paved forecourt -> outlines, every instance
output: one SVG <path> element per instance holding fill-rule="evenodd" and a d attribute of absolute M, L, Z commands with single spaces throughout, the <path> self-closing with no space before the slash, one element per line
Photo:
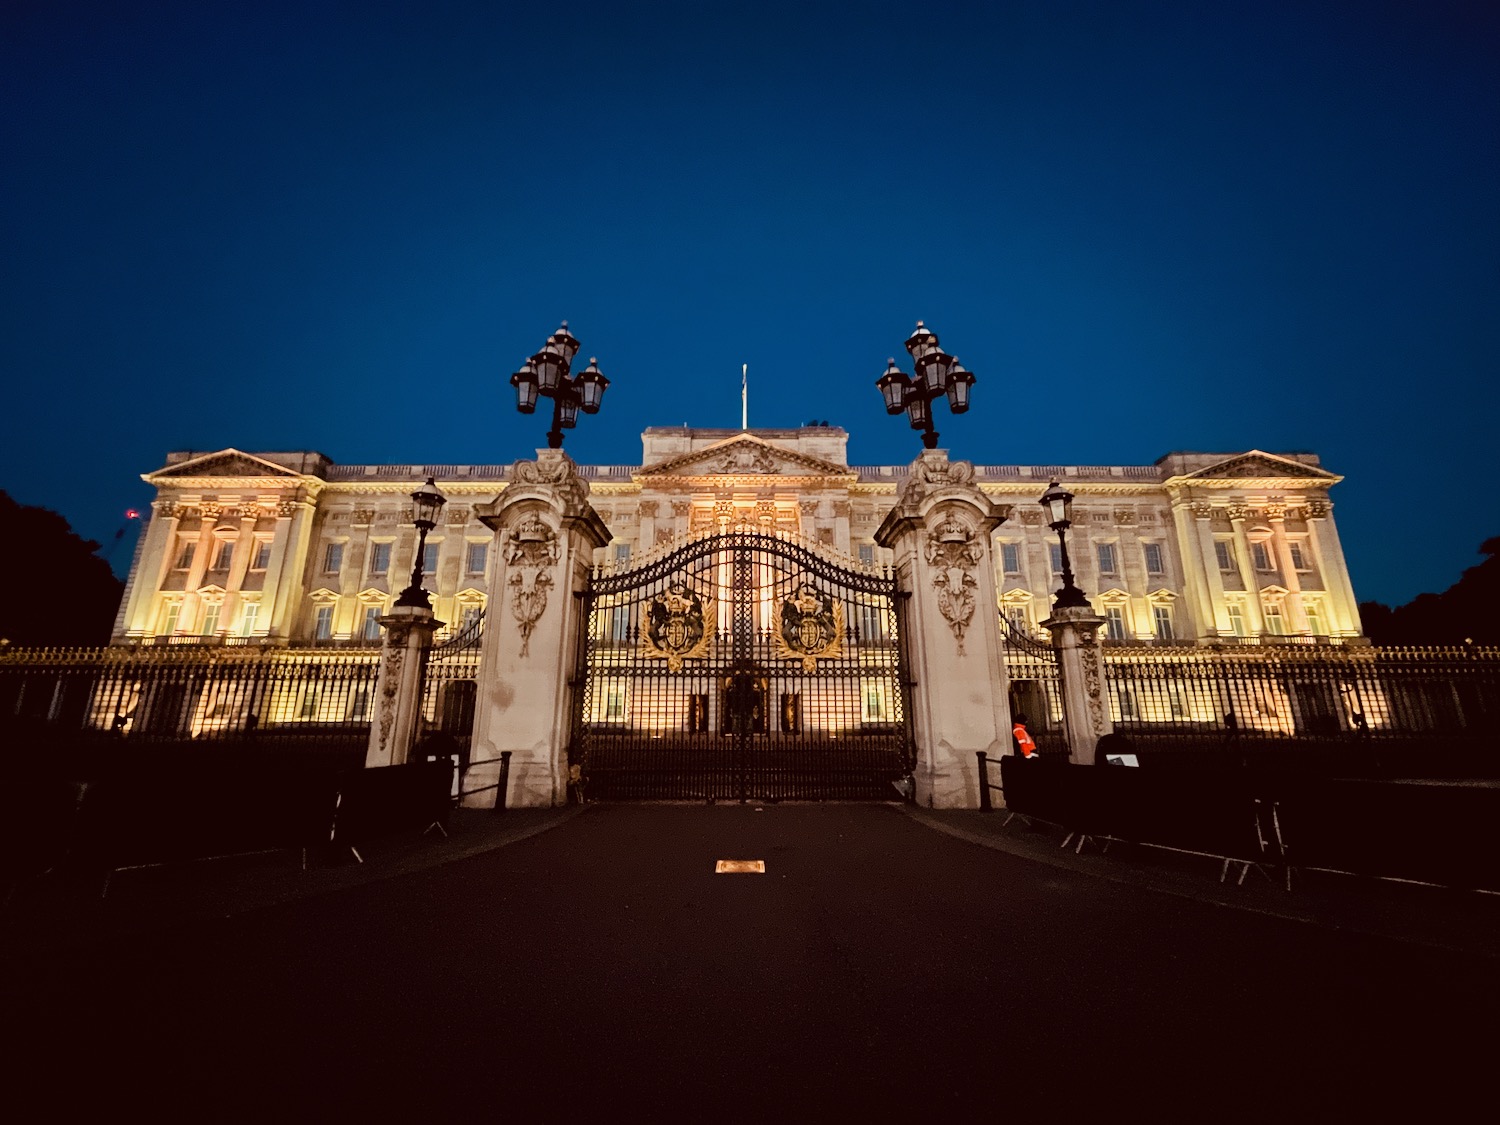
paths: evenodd
<path fill-rule="evenodd" d="M 1032 862 L 941 834 L 888 805 L 696 806 L 593 806 L 549 832 L 456 863 L 310 899 L 41 959 L 4 998 L 24 1048 L 9 1058 L 17 1079 L 61 1082 L 70 1099 L 214 1114 L 268 1107 L 293 1120 L 358 1111 L 504 1115 L 540 1109 L 545 1120 L 614 1112 L 697 1119 L 1040 1109 L 1102 1104 L 1197 1120 L 1260 1105 L 1293 1107 L 1298 1118 L 1419 1094 L 1434 1105 L 1487 1075 L 1486 1040 L 1468 1029 L 1497 1010 L 1497 962 L 1215 907 Z M 715 874 L 718 860 L 763 860 L 765 873 Z"/>

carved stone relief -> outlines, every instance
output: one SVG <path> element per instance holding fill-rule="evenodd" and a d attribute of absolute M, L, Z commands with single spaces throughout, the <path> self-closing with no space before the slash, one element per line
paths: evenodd
<path fill-rule="evenodd" d="M 1113 513 L 1114 522 L 1119 525 L 1125 526 L 1132 525 L 1136 522 L 1136 513 L 1133 509 L 1125 508 L 1116 508 Z"/>
<path fill-rule="evenodd" d="M 1252 510 L 1247 504 L 1240 502 L 1229 503 L 1226 509 L 1227 517 L 1232 521 L 1248 519 L 1252 515 Z"/>
<path fill-rule="evenodd" d="M 1212 518 L 1213 514 L 1213 507 L 1211 503 L 1207 501 L 1194 501 L 1189 505 L 1194 518 L 1200 520 L 1208 520 Z"/>
<path fill-rule="evenodd" d="M 718 474 L 768 474 L 780 472 L 779 465 L 767 449 L 742 446 L 728 451 L 712 462 L 711 472 Z"/>
<path fill-rule="evenodd" d="M 560 556 L 557 534 L 533 512 L 523 517 L 512 531 L 506 544 L 506 562 L 510 569 L 508 583 L 512 589 L 511 608 L 522 638 L 521 657 L 529 656 L 529 637 L 546 608 L 548 591 L 553 582 L 551 571 Z"/>
<path fill-rule="evenodd" d="M 948 461 L 936 458 L 923 457 L 913 464 L 907 479 L 901 490 L 901 503 L 905 505 L 914 504 L 929 492 L 939 488 L 969 486 L 975 477 L 972 463 L 965 461 Z"/>
<path fill-rule="evenodd" d="M 1038 526 L 1042 524 L 1043 520 L 1043 512 L 1038 507 L 1027 507 L 1020 510 L 1020 520 L 1023 525 L 1028 526 Z"/>
<path fill-rule="evenodd" d="M 975 612 L 975 588 L 977 584 L 972 572 L 982 556 L 982 548 L 974 539 L 974 531 L 950 512 L 940 524 L 928 534 L 925 552 L 927 561 L 934 569 L 932 584 L 937 593 L 939 610 L 955 634 L 959 655 L 964 655 L 964 634 Z"/>
<path fill-rule="evenodd" d="M 535 461 L 519 460 L 514 463 L 508 475 L 509 481 L 514 484 L 529 485 L 548 485 L 554 487 L 567 505 L 574 506 L 585 504 L 589 491 L 589 485 L 577 475 L 575 464 L 566 455 L 551 457 L 544 456 Z"/>

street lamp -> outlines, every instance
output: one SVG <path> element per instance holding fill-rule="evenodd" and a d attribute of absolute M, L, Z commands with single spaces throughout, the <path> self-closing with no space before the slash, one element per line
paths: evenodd
<path fill-rule="evenodd" d="M 1056 595 L 1055 608 L 1081 608 L 1090 606 L 1086 596 L 1075 584 L 1066 544 L 1066 531 L 1071 525 L 1073 494 L 1053 480 L 1040 499 L 1048 524 L 1057 534 L 1059 540 L 1063 585 Z"/>
<path fill-rule="evenodd" d="M 918 321 L 916 328 L 904 345 L 915 363 L 916 377 L 907 375 L 898 368 L 894 359 L 889 359 L 887 369 L 876 382 L 883 396 L 888 414 L 907 413 L 912 428 L 921 431 L 924 448 L 935 449 L 940 435 L 933 428 L 932 403 L 939 398 L 947 396 L 951 414 L 963 414 L 969 407 L 969 395 L 976 378 L 956 358 L 944 353 L 938 345 L 938 337 Z"/>
<path fill-rule="evenodd" d="M 436 486 L 434 478 L 430 476 L 424 484 L 411 494 L 414 516 L 413 522 L 419 532 L 419 536 L 410 584 L 399 596 L 394 605 L 406 607 L 432 608 L 428 594 L 422 586 L 424 570 L 425 543 L 428 532 L 436 526 L 440 510 L 446 502 L 446 498 Z"/>
<path fill-rule="evenodd" d="M 561 448 L 564 429 L 575 428 L 579 409 L 588 414 L 597 413 L 609 381 L 597 367 L 597 361 L 591 357 L 588 367 L 576 376 L 571 375 L 571 364 L 579 349 L 579 342 L 568 330 L 567 322 L 563 320 L 561 328 L 549 338 L 542 350 L 525 361 L 509 380 L 517 393 L 517 410 L 524 414 L 534 413 L 539 395 L 554 400 L 552 426 L 547 436 L 549 448 Z"/>

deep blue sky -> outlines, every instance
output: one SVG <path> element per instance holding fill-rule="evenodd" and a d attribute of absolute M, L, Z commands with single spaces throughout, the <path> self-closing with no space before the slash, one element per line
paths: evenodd
<path fill-rule="evenodd" d="M 566 447 L 581 462 L 637 462 L 646 424 L 737 425 L 740 363 L 750 364 L 752 426 L 826 419 L 849 429 L 854 462 L 908 462 L 919 445 L 902 420 L 885 417 L 872 382 L 921 316 L 979 377 L 969 416 L 938 415 L 946 448 L 984 463 L 1148 463 L 1171 449 L 1312 449 L 1348 480 L 1332 493 L 1358 595 L 1393 602 L 1449 585 L 1500 525 L 1493 483 L 1500 342 L 1500 21 L 1494 3 L 1129 3 L 727 4 L 276 3 L 76 4 L 11 0 L 0 16 L 0 369 L 9 392 L 0 444 L 0 488 L 64 513 L 81 533 L 107 541 L 169 449 L 318 449 L 343 462 L 506 462 L 542 444 L 546 421 L 517 415 L 507 376 L 565 316 L 613 382 L 600 416 L 582 419 Z"/>

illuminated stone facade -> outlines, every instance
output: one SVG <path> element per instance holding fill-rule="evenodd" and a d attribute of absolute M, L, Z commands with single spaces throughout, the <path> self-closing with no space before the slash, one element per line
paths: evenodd
<path fill-rule="evenodd" d="M 144 479 L 158 490 L 152 517 L 139 545 L 115 631 L 118 644 L 239 638 L 289 644 L 379 645 L 379 622 L 410 577 L 416 543 L 408 494 L 430 474 L 449 499 L 436 530 L 428 538 L 427 588 L 450 632 L 483 608 L 490 597 L 495 535 L 475 514 L 504 490 L 509 465 L 340 465 L 312 452 L 250 454 L 230 449 L 208 453 L 175 453 Z M 998 601 L 1011 622 L 1032 635 L 1048 614 L 1057 579 L 1056 536 L 1044 526 L 1037 498 L 1053 478 L 1077 494 L 1069 549 L 1077 579 L 1115 643 L 1210 643 L 1264 638 L 1354 640 L 1361 629 L 1327 490 L 1343 478 L 1322 469 L 1315 455 L 1175 453 L 1141 466 L 975 465 L 975 482 L 1008 516 L 991 536 Z M 842 428 L 816 427 L 772 430 L 649 428 L 641 465 L 581 466 L 591 502 L 614 538 L 596 553 L 602 565 L 631 560 L 681 535 L 743 520 L 769 524 L 873 565 L 891 561 L 874 537 L 910 471 L 907 465 L 850 466 Z"/>

